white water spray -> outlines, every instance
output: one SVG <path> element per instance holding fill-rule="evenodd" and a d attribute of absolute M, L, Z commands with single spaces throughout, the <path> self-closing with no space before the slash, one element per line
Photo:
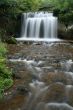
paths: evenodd
<path fill-rule="evenodd" d="M 29 12 L 31 13 L 23 13 L 22 16 L 22 23 L 21 34 L 21 38 L 17 38 L 18 41 L 53 41 L 57 40 L 56 41 L 60 39 L 57 39 L 57 23 L 58 25 L 57 21 L 57 17 L 54 17 L 52 13 L 44 12 L 37 12 L 33 13 Z"/>

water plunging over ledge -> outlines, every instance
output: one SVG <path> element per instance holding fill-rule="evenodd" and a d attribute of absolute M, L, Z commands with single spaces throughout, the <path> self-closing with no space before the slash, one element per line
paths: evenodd
<path fill-rule="evenodd" d="M 55 17 L 54 18 L 53 13 L 43 12 L 36 12 L 34 13 L 30 12 L 28 13 L 23 13 L 22 16 L 22 24 L 21 33 L 21 37 L 20 38 L 16 38 L 17 41 L 59 41 L 59 39 L 57 37 L 57 23 L 58 25 L 57 21 L 58 23 L 57 17 Z"/>

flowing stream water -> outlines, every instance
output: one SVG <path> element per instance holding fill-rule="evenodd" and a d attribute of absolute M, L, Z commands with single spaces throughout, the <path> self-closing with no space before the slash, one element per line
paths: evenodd
<path fill-rule="evenodd" d="M 22 110 L 73 110 L 73 108 L 70 104 L 69 106 L 70 101 L 72 101 L 71 96 L 73 96 L 69 94 L 72 94 L 73 88 L 73 75 L 72 70 L 71 70 L 73 65 L 73 61 L 71 59 L 64 61 L 59 61 L 59 64 L 60 68 L 56 67 L 54 68 L 54 72 L 51 68 L 48 61 L 40 61 L 30 60 L 24 59 L 23 61 L 20 57 L 20 59 L 12 59 L 9 61 L 14 62 L 19 62 L 17 63 L 23 62 L 25 65 L 26 69 L 30 71 L 30 75 L 31 73 L 33 77 L 31 82 L 29 83 L 29 87 L 30 91 L 28 96 L 26 102 L 25 106 L 22 107 Z M 45 72 L 44 74 L 44 70 L 46 70 L 49 72 Z M 54 62 L 53 63 L 54 65 Z"/>
<path fill-rule="evenodd" d="M 23 55 L 21 54 L 21 56 L 17 53 L 11 56 L 13 57 L 9 59 L 9 62 L 13 63 L 14 66 L 13 69 L 16 70 L 16 73 L 20 73 L 20 77 L 21 75 L 21 72 L 24 73 L 22 74 L 23 78 L 22 76 L 21 80 L 25 81 L 23 82 L 27 81 L 29 90 L 26 100 L 27 101 L 23 101 L 23 105 L 17 109 L 13 109 L 16 110 L 73 110 L 73 57 L 72 59 L 73 54 L 72 51 L 73 47 L 71 44 L 67 43 L 53 43 L 49 44 L 43 44 L 39 45 L 33 44 L 25 46 L 23 44 L 22 51 L 20 48 L 20 53 L 24 53 L 23 54 Z M 30 74 L 32 78 L 31 79 L 29 82 L 27 80 L 30 76 Z M 27 73 L 23 70 L 26 70 L 30 72 L 28 73 Z M 23 76 L 29 74 L 27 78 Z M 25 59 L 25 53 L 27 57 Z M 23 85 L 27 85 L 25 82 Z M 19 58 L 15 58 L 17 57 L 17 54 Z M 44 53 L 45 51 L 45 55 Z M 28 53 L 28 57 L 27 55 Z M 8 110 L 10 110 L 9 108 Z M 20 66 L 17 66 L 18 65 Z M 20 69 L 21 67 L 21 70 Z"/>

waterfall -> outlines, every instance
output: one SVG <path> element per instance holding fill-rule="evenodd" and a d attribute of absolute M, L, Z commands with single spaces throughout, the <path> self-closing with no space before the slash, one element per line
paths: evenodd
<path fill-rule="evenodd" d="M 57 21 L 57 17 L 55 17 L 54 18 L 53 13 L 43 12 L 36 12 L 34 13 L 30 12 L 28 13 L 23 13 L 22 16 L 22 21 L 21 19 L 22 22 L 21 27 L 22 25 L 21 30 L 21 37 L 20 38 L 16 38 L 17 40 L 21 41 L 25 40 L 23 41 L 43 41 L 56 40 L 57 38 L 57 23 L 58 25 Z"/>

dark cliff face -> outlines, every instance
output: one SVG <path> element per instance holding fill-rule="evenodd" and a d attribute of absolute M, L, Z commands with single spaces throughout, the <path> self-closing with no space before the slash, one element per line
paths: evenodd
<path fill-rule="evenodd" d="M 12 37 L 16 37 L 20 36 L 21 20 L 21 14 L 16 14 L 16 16 L 9 14 L 5 15 L 1 15 L 0 18 L 0 35 L 2 36 L 2 40 L 6 40 L 11 38 Z"/>
<path fill-rule="evenodd" d="M 62 25 L 59 21 L 58 28 L 58 37 L 62 39 L 69 40 L 73 40 L 73 26 L 72 25 L 67 27 L 66 29 L 66 27 L 63 23 Z"/>

